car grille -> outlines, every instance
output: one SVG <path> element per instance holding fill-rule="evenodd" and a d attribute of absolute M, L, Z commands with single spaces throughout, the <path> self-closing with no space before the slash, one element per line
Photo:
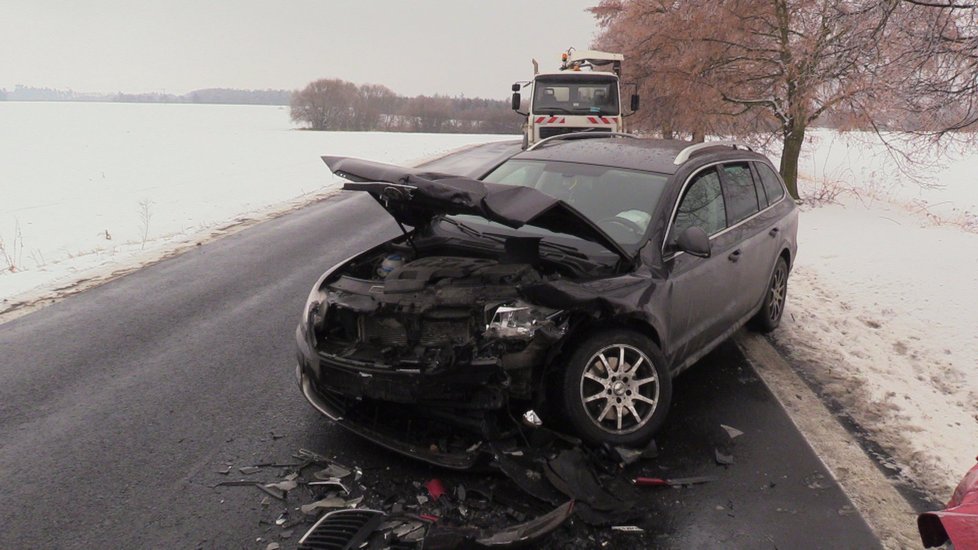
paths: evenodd
<path fill-rule="evenodd" d="M 588 130 L 589 131 L 611 131 L 610 128 L 580 127 L 546 126 L 539 129 L 540 138 L 542 139 L 558 135 Z"/>
<path fill-rule="evenodd" d="M 420 344 L 429 347 L 433 347 L 453 345 L 461 345 L 468 341 L 470 337 L 470 329 L 468 319 L 464 320 L 425 320 L 422 325 Z"/>
<path fill-rule="evenodd" d="M 398 320 L 390 317 L 383 317 L 363 315 L 359 316 L 360 326 L 360 341 L 379 344 L 385 346 L 397 346 L 402 347 L 407 345 L 408 341 L 407 330 Z"/>
<path fill-rule="evenodd" d="M 340 510 L 328 513 L 313 526 L 301 539 L 298 546 L 299 550 L 344 550 L 350 548 L 359 548 L 383 521 L 386 516 L 382 511 L 366 510 Z"/>

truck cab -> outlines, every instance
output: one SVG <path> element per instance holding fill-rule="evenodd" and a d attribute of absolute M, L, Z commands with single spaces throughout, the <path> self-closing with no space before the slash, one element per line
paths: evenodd
<path fill-rule="evenodd" d="M 514 110 L 527 117 L 524 127 L 524 148 L 544 139 L 557 135 L 583 131 L 625 132 L 624 112 L 621 105 L 620 76 L 622 55 L 589 50 L 578 53 L 572 49 L 562 55 L 561 71 L 536 74 L 532 81 L 513 84 L 512 106 Z M 519 112 L 522 105 L 521 90 L 526 89 L 529 96 L 528 113 Z M 638 108 L 638 95 L 633 95 L 631 101 L 632 112 Z M 611 67 L 612 71 L 598 70 Z"/>

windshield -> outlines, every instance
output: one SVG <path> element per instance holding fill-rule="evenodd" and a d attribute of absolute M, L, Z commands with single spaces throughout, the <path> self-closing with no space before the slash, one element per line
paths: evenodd
<path fill-rule="evenodd" d="M 497 168 L 483 179 L 488 182 L 533 188 L 567 203 L 591 220 L 611 238 L 628 251 L 634 253 L 642 243 L 654 211 L 667 180 L 667 175 L 602 166 L 556 161 L 510 160 Z M 525 225 L 518 231 L 547 237 L 556 235 L 550 231 Z M 470 224 L 487 224 L 486 220 L 472 216 L 453 216 Z M 561 239 L 573 239 L 579 242 L 585 241 L 566 235 L 560 235 Z"/>
<path fill-rule="evenodd" d="M 535 81 L 532 110 L 534 114 L 541 113 L 620 115 L 618 96 L 617 81 L 612 78 L 591 78 L 583 79 L 579 76 L 540 78 Z"/>

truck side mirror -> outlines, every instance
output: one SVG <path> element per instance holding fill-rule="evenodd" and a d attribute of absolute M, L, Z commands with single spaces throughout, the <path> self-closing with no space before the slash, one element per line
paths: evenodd
<path fill-rule="evenodd" d="M 512 95 L 512 101 L 511 106 L 512 110 L 517 111 L 520 109 L 521 103 L 521 94 L 518 92 L 514 92 Z"/>
<path fill-rule="evenodd" d="M 640 98 L 638 94 L 632 94 L 630 102 L 630 110 L 633 112 L 638 111 L 640 106 Z"/>
<path fill-rule="evenodd" d="M 519 92 L 521 87 L 519 83 L 513 83 L 511 87 L 511 91 L 515 92 Z"/>

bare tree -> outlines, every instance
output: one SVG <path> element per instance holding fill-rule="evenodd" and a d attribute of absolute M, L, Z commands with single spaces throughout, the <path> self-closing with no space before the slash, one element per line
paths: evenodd
<path fill-rule="evenodd" d="M 396 101 L 396 94 L 386 86 L 371 84 L 363 84 L 358 87 L 356 99 L 353 104 L 353 129 L 363 131 L 375 130 L 379 127 L 382 115 L 388 115 L 394 112 Z"/>
<path fill-rule="evenodd" d="M 404 114 L 408 117 L 411 122 L 412 130 L 418 132 L 436 133 L 445 131 L 453 117 L 453 110 L 451 100 L 443 96 L 418 96 L 406 102 Z"/>
<path fill-rule="evenodd" d="M 322 79 L 313 82 L 306 86 L 303 90 L 293 93 L 290 103 L 290 114 L 293 121 L 308 124 L 312 130 L 350 130 L 353 125 L 353 108 L 358 96 L 356 84 L 337 79 Z"/>
<path fill-rule="evenodd" d="M 703 131 L 738 135 L 775 134 L 782 139 L 781 172 L 792 195 L 797 197 L 798 161 L 807 128 L 831 112 L 851 127 L 872 128 L 883 138 L 885 131 L 900 131 L 918 136 L 941 137 L 947 130 L 964 128 L 975 123 L 974 109 L 953 109 L 962 115 L 952 122 L 945 112 L 950 102 L 973 101 L 975 46 L 959 40 L 974 28 L 972 7 L 922 7 L 908 0 L 653 0 L 603 0 L 592 10 L 604 28 L 598 44 L 622 47 L 626 54 L 627 70 L 640 79 L 655 108 L 647 115 L 668 135 L 678 130 L 694 135 Z M 893 140 L 884 140 L 888 147 L 895 148 Z"/>

